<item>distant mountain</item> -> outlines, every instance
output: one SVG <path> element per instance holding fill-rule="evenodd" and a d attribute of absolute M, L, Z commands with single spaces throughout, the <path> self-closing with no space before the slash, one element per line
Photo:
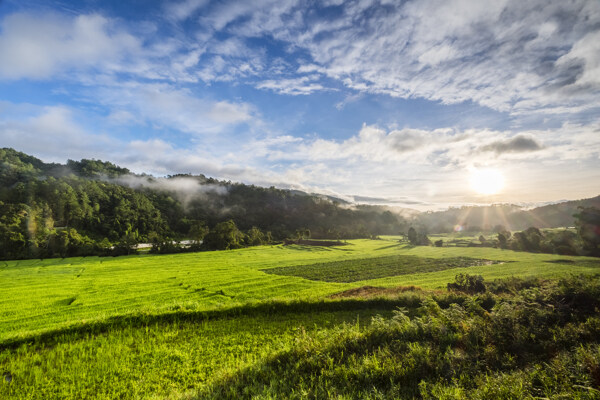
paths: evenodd
<path fill-rule="evenodd" d="M 531 226 L 535 226 L 539 228 L 548 228 L 564 226 L 574 226 L 574 220 L 573 215 L 578 212 L 578 207 L 591 207 L 600 208 L 600 195 L 593 198 L 571 201 L 548 205 L 528 210 L 515 213 L 511 219 L 511 223 L 516 226 L 523 227 L 524 225 Z"/>
<path fill-rule="evenodd" d="M 555 204 L 551 204 L 531 209 L 526 209 L 520 206 L 508 204 L 502 204 L 487 206 L 467 206 L 435 212 L 426 212 L 416 215 L 412 221 L 415 224 L 424 228 L 430 233 L 447 232 L 454 230 L 470 230 L 474 231 L 489 230 L 501 226 L 509 230 L 522 230 L 532 226 L 539 228 L 550 228 L 570 226 L 574 225 L 574 216 L 578 211 L 578 207 L 593 207 L 600 208 L 600 195 L 593 198 L 563 202 Z"/>

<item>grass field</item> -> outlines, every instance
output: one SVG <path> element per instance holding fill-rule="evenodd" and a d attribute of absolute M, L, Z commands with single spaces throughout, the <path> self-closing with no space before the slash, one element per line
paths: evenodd
<path fill-rule="evenodd" d="M 303 332 L 327 332 L 346 322 L 366 327 L 374 314 L 386 315 L 409 300 L 336 300 L 327 298 L 332 294 L 367 285 L 389 287 L 413 285 L 428 289 L 442 289 L 459 273 L 481 274 L 487 280 L 505 277 L 555 277 L 573 274 L 595 274 L 600 272 L 598 259 L 514 252 L 489 248 L 444 248 L 407 246 L 392 236 L 379 240 L 352 240 L 341 247 L 267 246 L 228 251 L 155 256 L 148 255 L 111 258 L 84 258 L 8 261 L 0 264 L 0 371 L 5 377 L 0 384 L 0 398 L 173 398 L 191 396 L 203 387 L 271 354 L 291 349 Z"/>
<path fill-rule="evenodd" d="M 535 276 L 552 277 L 567 273 L 592 273 L 600 270 L 596 259 L 515 252 L 488 248 L 452 248 L 412 247 L 398 243 L 393 237 L 384 240 L 356 240 L 343 247 L 269 246 L 219 252 L 192 253 L 160 256 L 135 256 L 112 258 L 80 258 L 10 261 L 0 264 L 0 282 L 4 283 L 0 289 L 0 341 L 25 336 L 66 326 L 105 319 L 113 316 L 133 314 L 156 314 L 177 310 L 202 310 L 235 306 L 251 302 L 273 299 L 294 299 L 317 298 L 354 287 L 365 285 L 387 286 L 414 285 L 426 288 L 443 288 L 457 273 L 464 272 L 462 268 L 359 280 L 349 283 L 313 281 L 293 276 L 284 276 L 264 273 L 264 269 L 316 264 L 326 262 L 395 256 L 408 256 L 432 259 L 444 259 L 460 257 L 501 261 L 505 263 L 468 267 L 469 273 L 480 274 L 489 279 L 511 276 Z"/>

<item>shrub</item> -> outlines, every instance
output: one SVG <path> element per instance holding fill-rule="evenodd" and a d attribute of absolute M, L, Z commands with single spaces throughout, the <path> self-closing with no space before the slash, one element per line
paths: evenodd
<path fill-rule="evenodd" d="M 464 292 L 470 294 L 478 293 L 482 293 L 486 292 L 486 288 L 483 277 L 480 275 L 476 275 L 462 274 L 462 273 L 455 276 L 455 283 L 448 283 L 447 286 L 448 290 Z"/>

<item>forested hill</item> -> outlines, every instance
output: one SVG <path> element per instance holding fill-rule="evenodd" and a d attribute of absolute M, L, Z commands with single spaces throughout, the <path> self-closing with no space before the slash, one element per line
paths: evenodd
<path fill-rule="evenodd" d="M 352 208 L 322 196 L 316 196 L 296 191 L 267 188 L 215 180 L 204 176 L 178 175 L 162 178 L 132 174 L 128 169 L 119 167 L 111 163 L 94 160 L 69 161 L 65 164 L 45 163 L 35 157 L 4 147 L 0 152 L 0 258 L 20 258 L 94 254 L 125 244 L 130 247 L 135 242 L 161 242 L 177 239 L 198 239 L 221 223 L 233 220 L 235 231 L 225 233 L 239 236 L 239 241 L 260 242 L 265 238 L 281 239 L 311 232 L 313 237 L 328 238 L 348 238 L 367 237 L 373 234 L 396 234 L 407 230 L 407 224 L 401 217 L 375 207 Z"/>
<path fill-rule="evenodd" d="M 589 207 L 600 208 L 600 195 L 593 198 L 563 202 L 530 209 L 524 209 L 516 205 L 502 204 L 487 206 L 466 206 L 458 208 L 451 208 L 444 211 L 420 213 L 412 223 L 431 233 L 450 232 L 457 228 L 476 232 L 480 231 L 523 230 L 529 227 L 546 228 L 574 226 L 574 214 L 579 213 L 579 207 Z"/>

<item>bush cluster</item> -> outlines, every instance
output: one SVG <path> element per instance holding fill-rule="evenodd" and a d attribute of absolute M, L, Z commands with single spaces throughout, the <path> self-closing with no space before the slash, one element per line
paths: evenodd
<path fill-rule="evenodd" d="M 462 276 L 454 283 L 459 287 L 484 286 L 485 293 L 468 294 L 460 291 L 424 297 L 418 307 L 397 310 L 392 318 L 378 318 L 366 329 L 348 325 L 322 336 L 303 336 L 292 350 L 280 353 L 265 361 L 226 378 L 207 389 L 201 398 L 355 398 L 492 399 L 557 398 L 600 399 L 600 277 L 573 277 L 559 281 L 523 280 L 513 279 L 486 285 L 478 278 Z"/>

